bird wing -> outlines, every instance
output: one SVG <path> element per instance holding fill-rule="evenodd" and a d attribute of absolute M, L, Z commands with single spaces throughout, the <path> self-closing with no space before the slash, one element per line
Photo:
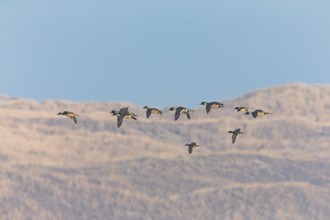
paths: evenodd
<path fill-rule="evenodd" d="M 232 137 L 232 143 L 234 144 L 236 140 L 237 134 L 233 134 Z"/>
<path fill-rule="evenodd" d="M 188 111 L 186 114 L 186 115 L 188 119 L 190 119 L 190 115 Z"/>
<path fill-rule="evenodd" d="M 147 109 L 146 113 L 146 117 L 149 118 L 151 114 L 152 110 L 151 109 Z"/>
<path fill-rule="evenodd" d="M 77 124 L 77 120 L 76 117 L 71 117 L 75 124 Z"/>
<path fill-rule="evenodd" d="M 178 108 L 175 112 L 175 120 L 177 120 L 180 116 L 180 110 Z"/>
<path fill-rule="evenodd" d="M 210 112 L 212 104 L 208 103 L 207 105 L 206 103 L 206 110 L 207 114 Z"/>
<path fill-rule="evenodd" d="M 119 128 L 122 124 L 124 116 L 125 115 L 118 115 L 117 118 L 117 127 Z"/>
<path fill-rule="evenodd" d="M 128 112 L 128 108 L 130 107 L 124 107 L 119 110 L 119 114 L 124 114 L 125 116 Z"/>
<path fill-rule="evenodd" d="M 237 130 L 238 135 L 239 134 L 243 134 L 243 133 L 239 127 Z"/>

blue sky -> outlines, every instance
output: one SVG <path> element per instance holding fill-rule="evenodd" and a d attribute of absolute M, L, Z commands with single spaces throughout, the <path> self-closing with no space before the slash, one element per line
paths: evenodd
<path fill-rule="evenodd" d="M 163 106 L 175 104 L 191 107 L 198 105 L 202 101 L 219 101 L 239 96 L 253 90 L 296 82 L 303 82 L 313 84 L 328 84 L 330 80 L 330 0 L 278 0 L 274 1 L 256 0 L 169 0 L 165 1 L 145 0 L 102 0 L 96 1 L 70 0 L 46 1 L 48 0 L 14 1 L 5 0 L 0 2 L 0 93 L 11 96 L 36 99 L 40 101 L 47 99 L 65 99 L 79 101 L 129 101 L 136 105 Z"/>

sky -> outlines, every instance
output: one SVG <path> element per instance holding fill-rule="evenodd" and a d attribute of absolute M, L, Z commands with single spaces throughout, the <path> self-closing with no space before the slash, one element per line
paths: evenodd
<path fill-rule="evenodd" d="M 78 0 L 30 0 L 2 0 L 0 6 L 0 94 L 43 101 L 49 99 L 61 99 L 77 101 L 130 102 L 138 106 L 158 106 L 178 105 L 190 107 L 196 106 L 202 101 L 220 101 L 240 96 L 255 90 L 298 82 L 313 84 L 330 84 L 330 0 L 181 0 L 156 1 L 152 0 L 100 0 L 96 1 Z"/>

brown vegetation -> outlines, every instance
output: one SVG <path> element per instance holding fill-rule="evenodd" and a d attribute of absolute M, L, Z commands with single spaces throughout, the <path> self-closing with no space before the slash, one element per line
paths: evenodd
<path fill-rule="evenodd" d="M 220 100 L 226 107 L 205 113 L 205 106 L 199 106 L 200 100 L 196 100 L 197 110 L 191 113 L 191 121 L 183 117 L 177 121 L 173 121 L 173 113 L 161 108 L 163 116 L 155 115 L 146 120 L 143 108 L 127 103 L 81 103 L 49 100 L 39 103 L 33 100 L 16 99 L 8 97 L 0 97 L 0 137 L 1 141 L 0 156 L 0 211 L 1 219 L 254 219 L 329 219 L 330 212 L 330 86 L 294 84 L 254 92 L 231 100 Z M 139 116 L 138 121 L 126 120 L 120 129 L 116 128 L 116 117 L 112 117 L 108 111 L 129 105 Z M 235 106 L 246 106 L 250 109 L 261 109 L 273 113 L 256 119 L 233 110 Z M 80 115 L 76 126 L 68 117 L 58 117 L 56 112 L 70 110 Z M 243 133 L 233 145 L 228 131 L 240 127 Z M 201 147 L 190 155 L 183 144 L 196 141 Z"/>

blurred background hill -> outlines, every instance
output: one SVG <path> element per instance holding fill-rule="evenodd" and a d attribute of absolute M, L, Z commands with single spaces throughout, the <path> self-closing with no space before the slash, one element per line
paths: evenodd
<path fill-rule="evenodd" d="M 0 168 L 0 211 L 1 219 L 283 219 L 330 219 L 330 85 L 310 85 L 297 83 L 250 92 L 243 96 L 227 100 L 196 100 L 196 109 L 191 114 L 191 120 L 181 116 L 178 121 L 174 121 L 174 113 L 167 110 L 173 103 L 161 108 L 163 115 L 152 115 L 148 120 L 145 116 L 145 110 L 131 103 L 75 102 L 64 100 L 46 100 L 42 102 L 5 96 L 0 96 Z M 116 118 L 108 113 L 113 109 L 117 109 L 127 106 L 139 115 L 137 121 L 125 120 L 121 128 L 116 128 Z M 245 115 L 234 110 L 235 106 L 247 106 L 250 110 L 261 109 L 273 113 L 260 118 L 253 119 L 251 115 Z M 204 106 L 198 104 L 203 101 L 221 101 L 225 108 L 211 110 L 210 114 L 206 114 Z M 72 111 L 80 115 L 76 126 L 69 118 L 55 115 L 64 110 Z M 231 135 L 226 132 L 239 127 L 244 133 L 238 137 L 235 144 L 231 144 Z M 202 147 L 194 149 L 191 156 L 184 144 L 195 141 Z"/>

